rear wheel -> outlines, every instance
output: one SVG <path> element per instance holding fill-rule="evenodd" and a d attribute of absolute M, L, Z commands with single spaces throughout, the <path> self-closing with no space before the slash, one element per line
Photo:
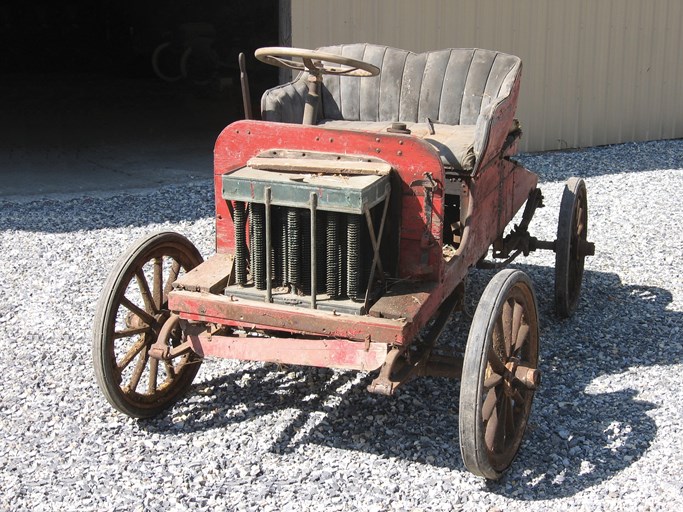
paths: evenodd
<path fill-rule="evenodd" d="M 114 408 L 132 417 L 149 417 L 154 416 L 177 400 L 190 386 L 201 364 L 201 358 L 192 352 L 164 362 L 150 357 L 149 350 L 163 330 L 164 341 L 170 347 L 180 345 L 183 336 L 175 315 L 171 315 L 167 305 L 168 294 L 177 278 L 202 262 L 202 257 L 194 246 L 183 236 L 170 232 L 162 232 L 141 239 L 118 259 L 105 284 L 98 303 L 94 322 L 93 357 L 96 380 L 104 395 Z"/>
<path fill-rule="evenodd" d="M 555 271 L 555 295 L 556 311 L 559 317 L 566 318 L 572 315 L 578 304 L 584 269 L 584 261 L 586 256 L 594 252 L 593 245 L 587 242 L 587 195 L 584 180 L 577 178 L 570 178 L 567 182 L 564 189 L 561 202 L 555 250 L 556 254 Z"/>
<path fill-rule="evenodd" d="M 476 309 L 468 338 L 464 357 L 460 396 L 459 417 L 460 448 L 465 466 L 472 473 L 491 479 L 499 479 L 513 461 L 519 449 L 526 427 L 535 390 L 540 382 L 540 373 L 537 368 L 539 348 L 538 319 L 535 295 L 528 275 L 518 270 L 504 270 L 496 275 L 487 286 Z"/>

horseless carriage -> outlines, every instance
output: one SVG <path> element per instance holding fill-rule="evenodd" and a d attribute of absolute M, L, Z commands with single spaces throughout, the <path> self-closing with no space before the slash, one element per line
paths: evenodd
<path fill-rule="evenodd" d="M 528 226 L 542 199 L 536 176 L 513 159 L 522 130 L 514 117 L 519 92 L 521 61 L 515 56 L 479 49 L 450 49 L 419 54 L 378 45 L 352 44 L 312 51 L 289 48 L 262 48 L 255 53 L 261 61 L 301 71 L 294 81 L 266 91 L 262 99 L 262 121 L 245 119 L 226 126 L 215 144 L 216 254 L 204 261 L 196 248 L 182 235 L 164 231 L 144 238 L 120 257 L 104 286 L 94 321 L 94 362 L 97 381 L 110 404 L 131 417 L 149 417 L 159 413 L 187 391 L 205 356 L 378 372 L 367 390 L 390 396 L 401 385 L 418 376 L 460 377 L 459 433 L 462 458 L 468 471 L 497 480 L 513 461 L 523 437 L 535 390 L 540 382 L 538 313 L 532 281 L 520 270 L 502 270 L 488 283 L 475 311 L 464 354 L 436 343 L 452 312 L 464 309 L 465 278 L 472 266 L 504 266 L 518 256 L 541 248 L 556 252 L 555 291 L 558 316 L 568 317 L 577 306 L 585 257 L 595 252 L 587 238 L 586 187 L 581 179 L 569 179 L 563 192 L 556 241 L 543 241 L 529 235 Z M 519 224 L 505 230 L 524 205 Z M 485 260 L 490 248 L 498 264 Z"/>

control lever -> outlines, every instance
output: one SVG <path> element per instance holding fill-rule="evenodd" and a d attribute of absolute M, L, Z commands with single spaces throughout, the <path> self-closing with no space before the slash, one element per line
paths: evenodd
<path fill-rule="evenodd" d="M 238 58 L 240 73 L 240 78 L 245 119 L 253 119 L 252 112 L 250 92 L 247 72 L 246 69 L 245 53 L 240 53 Z"/>

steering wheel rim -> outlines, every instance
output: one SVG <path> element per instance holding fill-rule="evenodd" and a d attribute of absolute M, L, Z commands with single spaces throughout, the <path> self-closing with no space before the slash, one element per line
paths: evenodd
<path fill-rule="evenodd" d="M 369 63 L 337 54 L 299 48 L 279 47 L 266 47 L 255 50 L 255 57 L 260 61 L 274 66 L 292 69 L 299 71 L 307 71 L 312 74 L 325 74 L 345 76 L 366 77 L 377 76 L 380 72 L 379 68 Z M 324 63 L 335 64 L 340 67 L 329 66 Z"/>

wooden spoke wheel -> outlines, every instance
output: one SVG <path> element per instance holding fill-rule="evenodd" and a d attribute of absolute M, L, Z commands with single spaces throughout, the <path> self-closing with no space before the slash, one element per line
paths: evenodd
<path fill-rule="evenodd" d="M 555 295 L 556 311 L 559 317 L 566 318 L 572 315 L 577 306 L 583 277 L 585 257 L 594 253 L 593 245 L 587 242 L 587 200 L 586 187 L 584 181 L 578 178 L 570 178 L 567 182 L 564 189 L 561 202 L 555 250 L 556 254 L 555 271 Z"/>
<path fill-rule="evenodd" d="M 466 468 L 473 473 L 491 479 L 498 479 L 512 463 L 519 449 L 526 427 L 535 390 L 541 381 L 538 366 L 539 338 L 536 299 L 530 280 L 524 272 L 517 270 L 504 270 L 496 275 L 486 287 L 474 315 L 465 351 L 461 384 L 459 414 L 459 428 L 461 452 Z"/>
<path fill-rule="evenodd" d="M 183 336 L 175 315 L 171 315 L 167 307 L 167 298 L 173 283 L 178 277 L 203 262 L 200 253 L 184 236 L 170 232 L 162 232 L 141 239 L 118 259 L 105 284 L 98 303 L 94 323 L 93 358 L 96 379 L 104 395 L 114 408 L 132 417 L 152 417 L 172 403 L 191 385 L 201 363 L 201 359 L 193 351 L 164 362 L 149 356 L 149 350 L 162 332 L 169 348 L 181 344 Z"/>

